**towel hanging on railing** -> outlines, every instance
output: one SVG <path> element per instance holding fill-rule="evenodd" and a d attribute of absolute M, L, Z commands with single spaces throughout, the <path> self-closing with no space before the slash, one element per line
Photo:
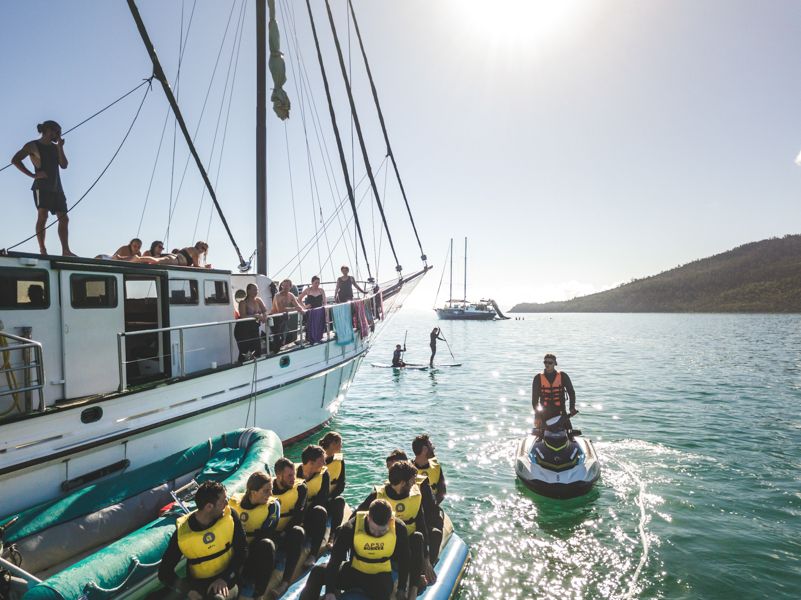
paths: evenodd
<path fill-rule="evenodd" d="M 352 313 L 350 303 L 336 304 L 332 309 L 332 314 L 335 332 L 337 337 L 336 342 L 337 345 L 345 345 L 354 342 L 354 336 L 352 322 Z"/>

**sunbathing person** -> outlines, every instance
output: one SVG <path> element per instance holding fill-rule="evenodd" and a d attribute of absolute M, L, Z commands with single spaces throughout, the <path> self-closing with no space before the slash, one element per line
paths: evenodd
<path fill-rule="evenodd" d="M 160 257 L 150 257 L 146 256 L 140 257 L 135 261 L 150 264 L 186 266 L 212 268 L 211 265 L 205 262 L 209 246 L 206 242 L 198 241 L 194 246 L 181 249 L 173 254 L 167 254 Z"/>

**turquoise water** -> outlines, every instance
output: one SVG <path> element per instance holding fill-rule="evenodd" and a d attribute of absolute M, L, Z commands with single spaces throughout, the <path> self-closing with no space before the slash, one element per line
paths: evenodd
<path fill-rule="evenodd" d="M 801 316 L 731 315 L 525 315 L 525 319 L 488 323 L 438 322 L 427 312 L 404 311 L 391 322 L 364 363 L 332 427 L 345 435 L 349 502 L 358 503 L 385 475 L 384 456 L 396 446 L 410 452 L 411 439 L 423 430 L 432 436 L 447 477 L 449 493 L 445 505 L 458 532 L 470 543 L 473 559 L 459 596 L 463 599 L 696 598 L 710 599 L 801 598 Z M 583 498 L 561 501 L 539 498 L 516 482 L 513 468 L 516 445 L 531 421 L 530 388 L 532 375 L 542 368 L 542 354 L 553 351 L 576 387 L 580 412 L 573 423 L 594 441 L 602 462 L 602 476 L 595 490 Z M 426 362 L 429 330 L 439 324 L 462 368 L 398 372 L 370 367 L 370 362 L 390 362 L 392 347 L 408 333 L 406 361 Z M 446 345 L 441 342 L 437 359 L 452 363 Z M 296 458 L 303 443 L 287 452 Z"/>

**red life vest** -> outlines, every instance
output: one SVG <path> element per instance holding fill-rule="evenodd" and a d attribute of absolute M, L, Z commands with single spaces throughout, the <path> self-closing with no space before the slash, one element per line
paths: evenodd
<path fill-rule="evenodd" d="M 564 389 L 562 382 L 561 373 L 557 370 L 553 383 L 549 382 L 544 373 L 540 374 L 540 386 L 541 404 L 545 409 L 553 407 L 561 408 L 564 396 Z"/>

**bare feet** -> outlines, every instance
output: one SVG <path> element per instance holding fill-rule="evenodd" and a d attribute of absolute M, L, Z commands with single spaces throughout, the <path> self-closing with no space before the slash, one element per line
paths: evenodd
<path fill-rule="evenodd" d="M 79 256 L 75 254 L 68 249 L 62 252 L 62 256 L 69 257 L 75 257 Z"/>
<path fill-rule="evenodd" d="M 40 246 L 39 253 L 40 251 L 40 254 L 45 256 L 48 254 L 46 249 L 44 246 Z"/>

